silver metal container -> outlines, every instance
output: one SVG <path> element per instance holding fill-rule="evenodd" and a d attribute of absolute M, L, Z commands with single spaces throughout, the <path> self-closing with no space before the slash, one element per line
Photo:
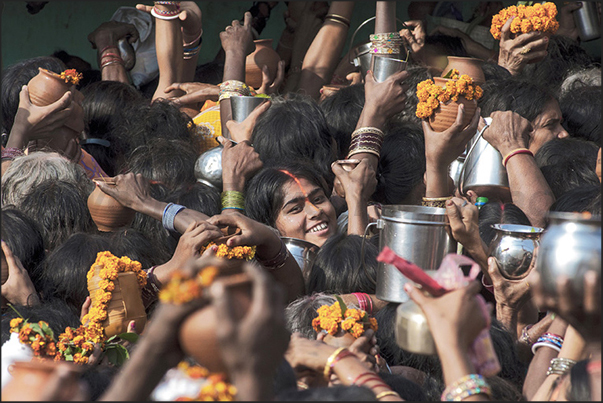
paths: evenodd
<path fill-rule="evenodd" d="M 466 156 L 464 152 L 463 155 L 460 156 L 451 163 L 448 170 L 450 177 L 453 179 L 454 185 L 457 189 L 459 186 L 460 177 L 465 160 Z"/>
<path fill-rule="evenodd" d="M 582 297 L 584 286 L 584 274 L 591 269 L 601 274 L 601 217 L 591 217 L 587 214 L 578 213 L 550 212 L 548 216 L 549 220 L 549 225 L 541 238 L 537 259 L 537 269 L 540 274 L 543 292 L 548 296 L 556 297 L 556 279 L 561 275 L 565 275 L 570 278 L 573 292 L 575 296 Z"/>
<path fill-rule="evenodd" d="M 248 96 L 235 96 L 230 98 L 230 102 L 232 114 L 232 119 L 237 122 L 241 122 L 247 118 L 252 111 L 259 106 L 265 102 L 269 100 L 269 98 L 262 97 Z"/>
<path fill-rule="evenodd" d="M 512 280 L 524 278 L 528 275 L 528 271 L 531 266 L 535 250 L 539 247 L 541 234 L 545 231 L 541 228 L 523 225 L 507 224 L 494 224 L 490 226 L 496 230 L 496 234 L 489 247 L 488 256 L 496 257 L 501 274 L 506 278 Z"/>
<path fill-rule="evenodd" d="M 222 191 L 222 154 L 223 146 L 219 145 L 206 151 L 197 158 L 194 169 L 194 173 L 197 180 L 198 181 Z"/>
<path fill-rule="evenodd" d="M 295 238 L 285 237 L 280 237 L 285 244 L 290 254 L 294 257 L 300 268 L 305 279 L 306 279 L 318 252 L 319 248 L 317 245 L 307 241 Z"/>
<path fill-rule="evenodd" d="M 588 41 L 596 39 L 600 37 L 600 24 L 596 2 L 582 1 L 582 7 L 573 12 L 574 19 L 576 26 L 579 30 L 580 41 Z"/>
<path fill-rule="evenodd" d="M 473 137 L 467 145 L 468 149 L 461 171 L 458 187 L 460 193 L 466 195 L 468 190 L 472 190 L 480 196 L 488 197 L 491 200 L 499 200 L 510 201 L 510 191 L 506 169 L 502 164 L 502 157 L 500 153 L 482 137 L 483 130 Z M 489 125 L 491 118 L 486 118 Z"/>
<path fill-rule="evenodd" d="M 444 257 L 449 253 L 455 253 L 457 249 L 457 242 L 451 237 L 448 219 L 444 208 L 409 205 L 383 205 L 381 216 L 377 221 L 376 226 L 380 229 L 379 250 L 387 246 L 402 258 L 412 262 L 424 270 L 437 270 Z M 395 266 L 379 262 L 377 270 L 376 289 L 376 297 L 385 301 L 403 303 L 409 299 L 403 288 L 408 279 L 398 271 Z"/>
<path fill-rule="evenodd" d="M 374 77 L 376 82 L 381 82 L 385 81 L 388 77 L 398 72 L 405 70 L 407 65 L 406 61 L 399 59 L 395 58 L 385 57 L 382 55 L 373 55 L 371 62 L 370 70 L 373 71 Z"/>
<path fill-rule="evenodd" d="M 413 300 L 409 300 L 397 306 L 396 313 L 396 318 L 395 335 L 397 345 L 406 351 L 418 354 L 431 355 L 437 355 L 437 350 L 427 320 L 421 308 Z"/>
<path fill-rule="evenodd" d="M 122 38 L 118 40 L 117 45 L 121 57 L 124 63 L 124 67 L 128 72 L 135 66 L 136 62 L 136 53 L 133 48 L 133 47 L 129 42 L 127 36 L 126 38 Z"/>

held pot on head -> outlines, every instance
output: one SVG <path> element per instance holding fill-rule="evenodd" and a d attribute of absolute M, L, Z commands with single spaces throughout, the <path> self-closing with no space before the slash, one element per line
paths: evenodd
<path fill-rule="evenodd" d="M 485 83 L 485 77 L 481 66 L 483 62 L 482 60 L 476 58 L 464 57 L 447 56 L 448 63 L 444 69 L 443 74 L 447 74 L 450 70 L 455 69 L 459 72 L 459 76 L 462 75 L 467 75 L 472 78 L 474 83 L 478 85 Z"/>
<path fill-rule="evenodd" d="M 449 253 L 456 253 L 457 243 L 450 234 L 450 225 L 444 208 L 409 205 L 383 205 L 381 217 L 375 224 L 380 231 L 379 246 L 381 251 L 386 245 L 402 258 L 411 261 L 424 270 L 437 270 L 444 257 Z M 408 280 L 395 266 L 379 262 L 377 270 L 376 289 L 376 297 L 384 301 L 402 303 L 406 302 L 409 298 L 403 288 Z"/>
<path fill-rule="evenodd" d="M 222 156 L 223 146 L 219 145 L 206 151 L 197 158 L 194 169 L 195 176 L 198 182 L 201 182 L 220 191 L 222 190 Z"/>
<path fill-rule="evenodd" d="M 430 125 L 434 131 L 439 132 L 445 131 L 453 125 L 456 121 L 459 105 L 463 104 L 465 109 L 463 119 L 460 125 L 464 128 L 470 124 L 477 108 L 477 104 L 476 99 L 468 100 L 463 96 L 459 96 L 458 100 L 454 101 L 451 99 L 445 102 L 440 102 L 439 107 L 435 109 L 432 115 L 428 119 Z M 433 80 L 436 86 L 445 87 L 447 82 L 452 80 L 439 77 L 434 77 Z"/>
<path fill-rule="evenodd" d="M 121 228 L 129 226 L 132 222 L 136 212 L 129 208 L 124 206 L 115 199 L 102 191 L 97 185 L 94 190 L 89 196 L 87 200 L 87 205 L 93 220 L 96 224 L 99 231 L 107 232 L 116 231 Z M 110 186 L 115 186 L 114 178 L 104 178 L 103 180 Z"/>
<path fill-rule="evenodd" d="M 541 235 L 544 230 L 541 228 L 523 225 L 507 224 L 494 224 L 490 226 L 496 230 L 496 234 L 490 245 L 488 255 L 496 258 L 498 263 L 500 272 L 505 278 L 513 280 L 524 278 L 528 275 L 528 271 L 532 264 L 534 254 L 539 245 Z"/>
<path fill-rule="evenodd" d="M 549 212 L 548 216 L 549 225 L 541 238 L 537 259 L 537 269 L 540 274 L 542 289 L 546 296 L 557 298 L 556 281 L 559 276 L 564 275 L 569 278 L 574 295 L 581 301 L 584 291 L 584 276 L 586 272 L 592 270 L 601 273 L 601 217 L 591 217 L 589 213 Z"/>

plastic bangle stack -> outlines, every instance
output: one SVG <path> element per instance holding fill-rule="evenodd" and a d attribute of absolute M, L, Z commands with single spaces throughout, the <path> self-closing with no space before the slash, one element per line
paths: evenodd
<path fill-rule="evenodd" d="M 120 54 L 111 52 L 103 53 L 107 49 L 118 49 L 115 47 L 107 47 L 101 52 L 101 56 L 100 69 L 101 70 L 109 65 L 114 64 L 119 64 L 123 66 L 124 66 L 124 63 L 122 58 Z"/>
<path fill-rule="evenodd" d="M 446 204 L 446 201 L 452 198 L 452 196 L 449 196 L 445 197 L 438 197 L 434 198 L 430 197 L 423 197 L 422 200 L 422 206 L 444 208 L 446 207 L 445 202 Z"/>
<path fill-rule="evenodd" d="M 379 55 L 386 55 L 399 54 L 401 53 L 402 39 L 398 32 L 394 32 L 390 33 L 381 33 L 368 35 L 372 45 L 371 48 L 371 53 Z"/>
<path fill-rule="evenodd" d="M 271 271 L 277 270 L 283 267 L 286 261 L 289 256 L 289 251 L 284 242 L 281 239 L 281 247 L 278 254 L 273 258 L 269 260 L 263 260 L 259 258 L 256 253 L 256 261 Z"/>
<path fill-rule="evenodd" d="M 202 37 L 203 31 L 202 28 L 197 37 L 193 41 L 186 43 L 183 42 L 183 59 L 187 60 L 191 59 L 198 54 L 202 43 Z"/>
<path fill-rule="evenodd" d="M 162 224 L 164 228 L 170 231 L 175 231 L 174 224 L 174 220 L 176 215 L 182 210 L 187 207 L 180 205 L 172 203 L 168 203 L 164 209 L 162 216 Z"/>
<path fill-rule="evenodd" d="M 255 95 L 251 88 L 241 81 L 235 80 L 230 80 L 219 84 L 220 89 L 219 98 L 219 102 L 232 96 L 253 96 Z"/>
<path fill-rule="evenodd" d="M 334 365 L 340 360 L 346 357 L 353 355 L 353 353 L 344 347 L 340 347 L 328 358 L 324 368 L 324 377 L 327 382 L 329 381 L 331 373 L 332 373 Z"/>
<path fill-rule="evenodd" d="M 373 311 L 373 305 L 372 300 L 368 294 L 356 292 L 351 294 L 357 298 L 359 304 L 359 308 L 362 310 L 366 311 L 369 315 L 371 315 Z"/>
<path fill-rule="evenodd" d="M 327 20 L 346 26 L 348 29 L 350 26 L 350 20 L 340 15 L 334 14 L 327 14 L 325 18 L 325 22 Z"/>
<path fill-rule="evenodd" d="M 350 146 L 347 159 L 350 159 L 354 155 L 360 153 L 369 153 L 375 155 L 378 159 L 380 156 L 380 152 L 384 137 L 383 131 L 375 127 L 363 127 L 356 130 L 352 133 Z"/>
<path fill-rule="evenodd" d="M 534 156 L 532 152 L 528 149 L 526 148 L 519 148 L 513 150 L 506 155 L 503 159 L 503 167 L 504 165 L 505 169 L 509 159 L 514 156 L 520 154 L 527 154 L 532 156 L 533 157 Z"/>
<path fill-rule="evenodd" d="M 229 209 L 235 209 L 244 212 L 245 210 L 245 198 L 243 193 L 238 191 L 223 191 L 221 194 L 221 201 L 222 211 Z"/>
<path fill-rule="evenodd" d="M 153 9 L 151 11 L 151 15 L 157 19 L 168 20 L 173 20 L 178 18 L 180 13 L 180 2 L 170 1 L 155 1 Z M 171 5 L 177 8 L 174 10 L 167 11 L 157 8 L 157 5 Z"/>
<path fill-rule="evenodd" d="M 385 384 L 382 378 L 376 374 L 372 372 L 365 372 L 356 377 L 352 384 L 360 387 L 367 383 L 368 382 L 372 381 L 376 381 L 379 383 L 373 385 L 369 387 L 371 389 L 379 387 L 381 387 L 386 388 L 390 390 L 392 389 L 388 386 L 390 385 Z M 368 377 L 359 382 L 359 379 L 366 375 L 370 375 Z"/>
<path fill-rule="evenodd" d="M 536 354 L 537 349 L 544 346 L 551 348 L 559 352 L 563 344 L 563 337 L 547 332 L 538 338 L 537 342 L 532 345 L 532 350 L 533 354 Z"/>
<path fill-rule="evenodd" d="M 6 147 L 8 148 L 3 148 L 1 152 L 1 159 L 2 161 L 15 159 L 16 157 L 23 156 L 24 152 L 20 149 L 15 147 Z"/>
<path fill-rule="evenodd" d="M 569 371 L 576 363 L 576 361 L 568 358 L 559 357 L 551 359 L 549 367 L 546 374 L 548 376 L 552 374 L 563 375 Z"/>
<path fill-rule="evenodd" d="M 446 387 L 441 396 L 441 401 L 460 401 L 470 396 L 478 394 L 485 394 L 489 396 L 491 395 L 491 389 L 489 385 L 485 380 L 482 375 L 476 374 L 471 374 L 465 376 Z"/>

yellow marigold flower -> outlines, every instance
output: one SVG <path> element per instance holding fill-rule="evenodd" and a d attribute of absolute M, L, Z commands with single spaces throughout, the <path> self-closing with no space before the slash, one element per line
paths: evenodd
<path fill-rule="evenodd" d="M 557 10 L 555 3 L 551 2 L 546 2 L 543 6 L 544 10 L 545 8 L 546 13 L 549 18 L 555 18 L 557 14 L 558 11 Z"/>
<path fill-rule="evenodd" d="M 374 330 L 376 332 L 378 329 L 378 323 L 376 319 L 377 318 L 370 317 L 369 320 L 370 324 L 370 328 Z"/>
<path fill-rule="evenodd" d="M 11 319 L 10 324 L 9 324 L 11 328 L 15 328 L 19 326 L 24 321 L 23 318 L 13 318 L 15 319 Z"/>
<path fill-rule="evenodd" d="M 531 20 L 529 19 L 524 19 L 522 20 L 521 21 L 521 32 L 524 33 L 528 33 L 533 31 L 534 27 Z M 533 18 L 537 18 L 539 17 L 535 17 Z"/>
<path fill-rule="evenodd" d="M 348 331 L 351 329 L 356 322 L 354 319 L 350 318 L 349 318 L 342 321 L 341 326 L 343 330 Z"/>
<path fill-rule="evenodd" d="M 317 317 L 312 320 L 312 326 L 317 333 L 321 330 L 320 326 L 321 318 L 319 317 Z"/>
<path fill-rule="evenodd" d="M 84 337 L 82 336 L 77 336 L 73 339 L 73 343 L 77 345 L 79 347 L 84 341 Z"/>
<path fill-rule="evenodd" d="M 355 309 L 347 309 L 345 314 L 346 318 L 351 318 L 355 321 L 357 321 L 361 320 L 364 315 L 365 312 L 361 310 Z"/>
<path fill-rule="evenodd" d="M 544 29 L 544 25 L 543 18 L 542 18 L 535 16 L 528 20 L 524 20 L 524 21 L 528 21 L 531 25 L 531 29 L 535 31 L 541 31 Z M 529 30 L 527 30 L 523 32 L 532 32 Z M 523 30 L 523 25 L 522 27 L 522 32 Z"/>
<path fill-rule="evenodd" d="M 360 337 L 364 332 L 364 328 L 363 325 L 359 323 L 355 323 L 352 327 L 350 331 L 351 334 L 356 338 Z"/>

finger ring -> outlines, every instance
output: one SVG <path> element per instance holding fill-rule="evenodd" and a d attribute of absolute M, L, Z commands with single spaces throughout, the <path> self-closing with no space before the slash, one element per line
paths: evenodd
<path fill-rule="evenodd" d="M 530 47 L 526 46 L 524 46 L 520 52 L 520 53 L 524 55 L 528 53 L 532 50 Z"/>

